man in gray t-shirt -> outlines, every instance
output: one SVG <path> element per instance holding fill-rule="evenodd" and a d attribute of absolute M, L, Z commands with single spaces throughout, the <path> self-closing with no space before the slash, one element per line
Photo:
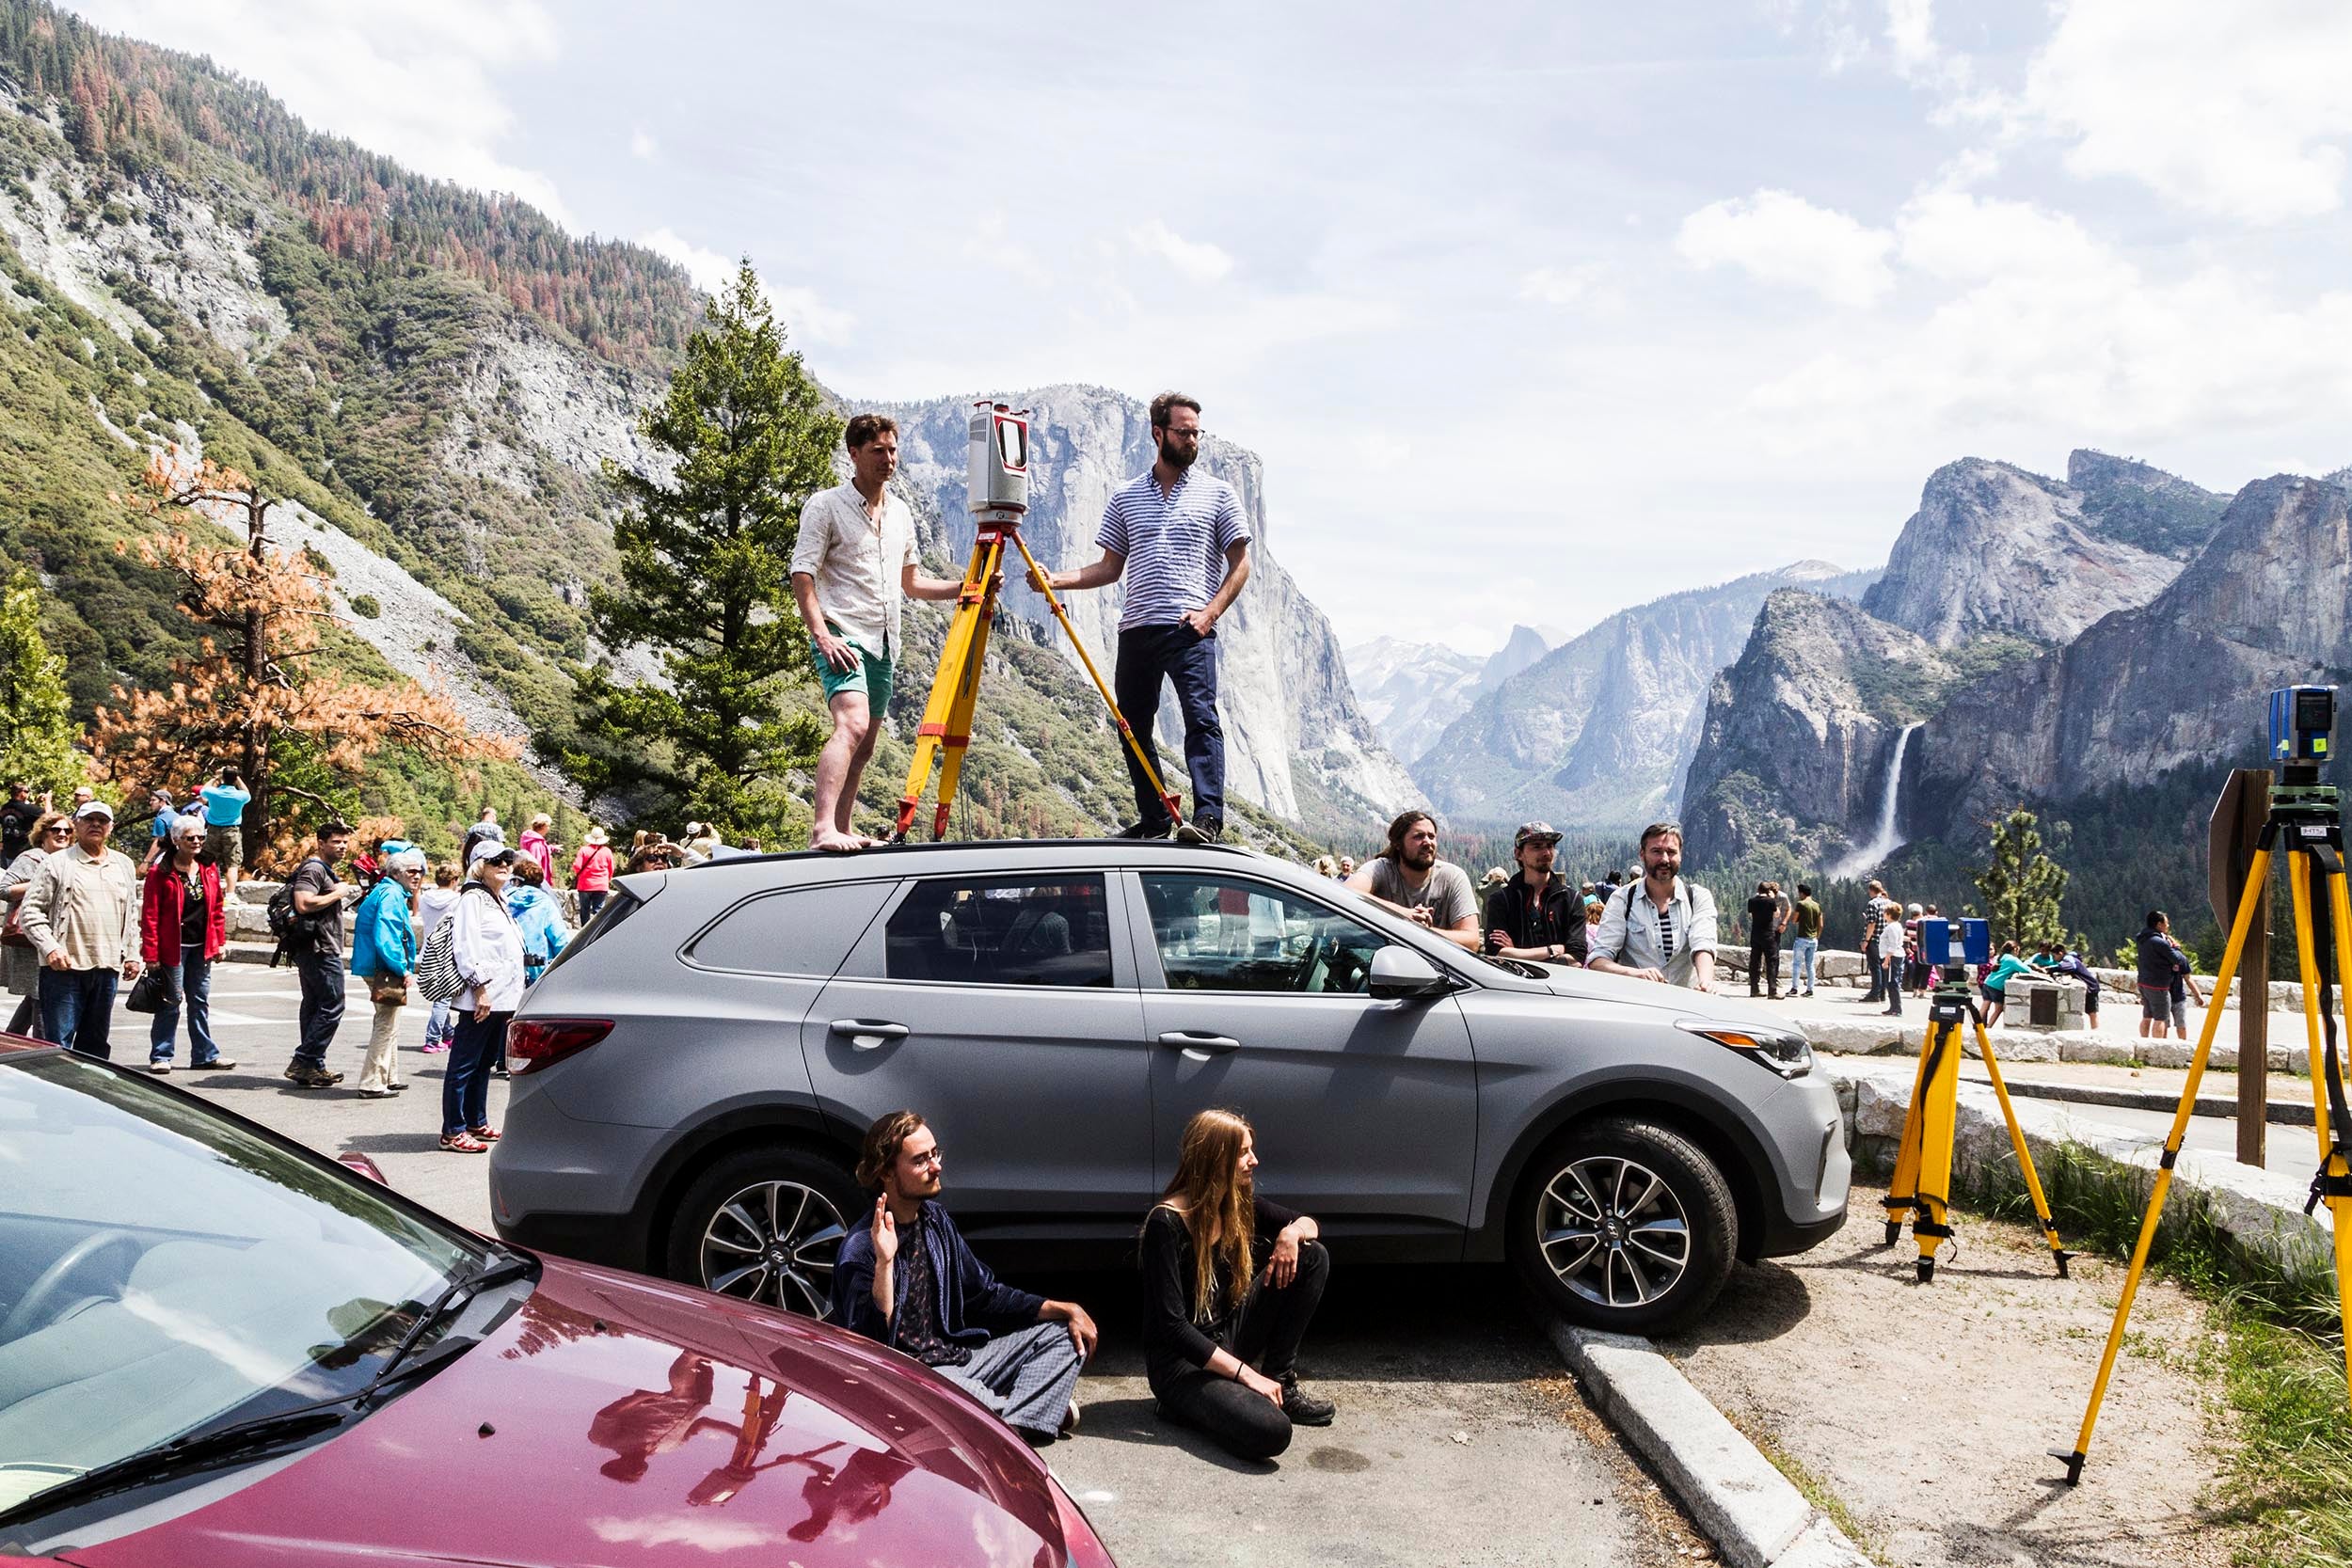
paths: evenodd
<path fill-rule="evenodd" d="M 1423 926 L 1470 951 L 1478 951 L 1483 944 L 1476 896 L 1468 874 L 1458 866 L 1438 858 L 1435 820 L 1425 812 L 1411 809 L 1391 822 L 1385 850 L 1358 868 L 1344 885 L 1393 912 Z"/>

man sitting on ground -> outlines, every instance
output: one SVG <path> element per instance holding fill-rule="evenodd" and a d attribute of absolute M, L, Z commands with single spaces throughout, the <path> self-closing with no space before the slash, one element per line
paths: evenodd
<path fill-rule="evenodd" d="M 1587 927 L 1582 897 L 1553 868 L 1561 833 L 1540 821 L 1521 825 L 1515 835 L 1515 857 L 1520 871 L 1491 892 L 1485 906 L 1486 951 L 1491 956 L 1581 965 L 1585 961 Z"/>
<path fill-rule="evenodd" d="M 1645 828 L 1639 842 L 1645 875 L 1609 896 L 1592 947 L 1589 969 L 1702 990 L 1712 990 L 1718 918 L 1712 895 L 1703 885 L 1679 878 L 1683 836 L 1677 825 L 1661 822 Z"/>
<path fill-rule="evenodd" d="M 1474 891 L 1466 871 L 1438 857 L 1438 835 L 1433 817 L 1424 811 L 1408 810 L 1391 821 L 1385 848 L 1348 878 L 1345 885 L 1384 909 L 1423 926 L 1473 953 L 1483 946 Z"/>
<path fill-rule="evenodd" d="M 1002 1283 L 976 1258 L 939 1202 L 945 1163 L 934 1135 L 919 1114 L 900 1109 L 877 1119 L 866 1134 L 857 1174 L 862 1185 L 880 1194 L 871 1221 L 850 1228 L 836 1258 L 827 1321 L 912 1355 L 970 1393 L 1034 1445 L 1046 1445 L 1076 1424 L 1075 1386 L 1081 1368 L 1093 1352 L 1099 1333 L 1089 1315 L 1075 1303 L 1046 1299 Z"/>

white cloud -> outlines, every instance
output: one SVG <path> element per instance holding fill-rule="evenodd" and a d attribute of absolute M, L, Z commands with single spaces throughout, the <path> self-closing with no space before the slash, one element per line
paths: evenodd
<path fill-rule="evenodd" d="M 1174 232 L 1162 220 L 1154 219 L 1128 230 L 1128 242 L 1136 251 L 1162 259 L 1185 277 L 1200 283 L 1214 283 L 1224 279 L 1233 270 L 1233 260 L 1225 250 L 1213 244 L 1189 240 Z"/>
<path fill-rule="evenodd" d="M 851 338 L 857 321 L 853 313 L 827 305 L 814 290 L 799 286 L 779 286 L 763 273 L 759 275 L 760 285 L 794 346 L 838 345 Z M 736 260 L 689 241 L 666 226 L 640 236 L 638 243 L 684 267 L 698 288 L 714 294 L 733 280 L 739 263 Z"/>
<path fill-rule="evenodd" d="M 1933 37 L 1932 0 L 1887 0 L 1886 36 L 1897 72 L 1909 80 L 1931 74 L 1941 56 Z"/>
<path fill-rule="evenodd" d="M 182 0 L 73 0 L 72 8 L 99 25 L 172 48 L 206 54 L 263 85 L 311 127 L 346 136 L 421 173 L 487 191 L 513 193 L 564 223 L 570 218 L 551 179 L 540 171 L 514 166 L 499 150 L 515 131 L 515 114 L 494 86 L 494 72 L 552 61 L 559 52 L 560 29 L 539 0 L 344 0 L 326 6 L 304 0 L 217 0 L 196 6 Z"/>
<path fill-rule="evenodd" d="M 1555 307 L 1573 306 L 1595 298 L 1603 276 L 1603 269 L 1596 262 L 1570 267 L 1545 266 L 1532 270 L 1520 277 L 1518 293 L 1520 299 Z"/>
<path fill-rule="evenodd" d="M 2053 34 L 2027 68 L 2022 94 L 2003 103 L 2012 132 L 2044 131 L 2070 143 L 2065 165 L 2074 175 L 2129 177 L 2192 211 L 2248 223 L 2275 223 L 2334 212 L 2343 205 L 2346 140 L 2352 134 L 2352 7 L 2322 0 L 2299 4 L 2217 5 L 2207 0 L 2068 0 Z"/>
<path fill-rule="evenodd" d="M 654 137 L 642 126 L 633 128 L 629 144 L 631 155 L 642 161 L 651 161 L 658 155 L 659 147 Z"/>
<path fill-rule="evenodd" d="M 1749 198 L 1723 199 L 1686 216 L 1676 239 L 1677 253 L 1696 266 L 1735 265 L 1766 282 L 1809 289 L 1839 306 L 1868 306 L 1883 296 L 1895 281 L 1886 261 L 1893 236 L 1836 211 L 1817 207 L 1788 191 L 1765 189 Z"/>

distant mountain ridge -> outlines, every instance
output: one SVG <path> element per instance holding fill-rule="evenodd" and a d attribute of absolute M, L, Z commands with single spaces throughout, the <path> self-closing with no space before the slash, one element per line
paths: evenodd
<path fill-rule="evenodd" d="M 1386 636 L 1342 649 L 1360 705 L 1394 755 L 1409 763 L 1478 697 L 1539 659 L 1550 645 L 1536 628 L 1516 624 L 1502 647 L 1483 659 L 1438 644 Z"/>

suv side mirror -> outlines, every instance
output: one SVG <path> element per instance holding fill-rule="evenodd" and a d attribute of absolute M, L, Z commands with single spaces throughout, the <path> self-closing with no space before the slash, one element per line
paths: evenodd
<path fill-rule="evenodd" d="M 1373 957 L 1367 988 L 1374 998 L 1388 1000 L 1429 997 L 1445 993 L 1450 986 L 1443 973 L 1422 955 L 1405 945 L 1392 943 L 1378 950 Z"/>

